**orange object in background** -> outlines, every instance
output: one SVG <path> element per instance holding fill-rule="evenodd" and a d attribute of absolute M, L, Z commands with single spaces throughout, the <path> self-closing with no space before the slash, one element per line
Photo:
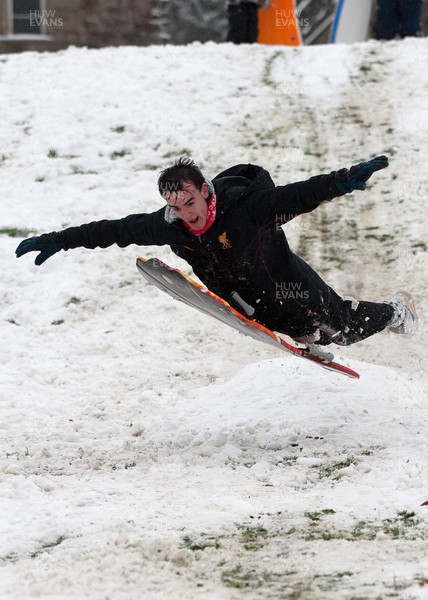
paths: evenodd
<path fill-rule="evenodd" d="M 272 0 L 268 9 L 259 9 L 258 14 L 258 44 L 279 45 L 297 46 L 302 44 L 301 35 L 296 11 L 295 0 Z"/>

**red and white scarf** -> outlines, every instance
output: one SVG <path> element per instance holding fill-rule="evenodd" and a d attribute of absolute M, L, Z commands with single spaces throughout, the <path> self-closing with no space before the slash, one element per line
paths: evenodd
<path fill-rule="evenodd" d="M 195 230 L 188 224 L 183 221 L 183 225 L 192 233 L 197 236 L 199 236 L 203 234 L 211 227 L 214 222 L 216 215 L 216 195 L 217 194 L 213 193 L 208 203 L 208 210 L 207 219 L 205 225 L 201 230 Z"/>

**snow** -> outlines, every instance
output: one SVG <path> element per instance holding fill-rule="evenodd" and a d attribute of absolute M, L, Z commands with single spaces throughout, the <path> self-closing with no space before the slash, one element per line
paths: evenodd
<path fill-rule="evenodd" d="M 72 48 L 55 54 L 27 53 L 0 57 L 2 116 L 0 123 L 1 234 L 0 351 L 1 378 L 0 595 L 1 600 L 45 599 L 280 598 L 325 599 L 428 598 L 428 520 L 426 396 L 427 193 L 425 154 L 428 125 L 428 43 L 424 40 L 299 48 L 194 44 L 184 47 L 123 48 L 94 50 Z M 371 179 L 367 191 L 342 198 L 290 223 L 286 229 L 292 246 L 340 292 L 370 300 L 389 299 L 398 288 L 414 293 L 420 318 L 419 330 L 411 340 L 385 332 L 349 348 L 334 348 L 338 358 L 361 373 L 361 380 L 352 380 L 279 353 L 199 314 L 146 284 L 135 268 L 136 256 L 155 256 L 191 272 L 168 248 L 80 249 L 57 255 L 38 269 L 28 255 L 17 261 L 13 251 L 22 237 L 89 221 L 154 210 L 162 203 L 156 192 L 157 173 L 182 153 L 194 157 L 208 177 L 238 161 L 266 166 L 279 184 L 344 167 L 383 152 L 391 157 L 391 166 Z"/>

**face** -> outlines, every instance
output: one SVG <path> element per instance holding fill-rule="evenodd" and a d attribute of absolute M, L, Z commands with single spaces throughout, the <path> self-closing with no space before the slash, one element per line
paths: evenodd
<path fill-rule="evenodd" d="M 208 194 L 208 188 L 206 182 L 202 186 L 200 191 L 191 183 L 185 181 L 182 185 L 183 190 L 168 192 L 164 193 L 164 197 L 168 204 L 174 211 L 177 217 L 181 219 L 193 229 L 198 230 L 202 229 L 206 223 L 208 212 L 208 206 L 207 202 Z"/>

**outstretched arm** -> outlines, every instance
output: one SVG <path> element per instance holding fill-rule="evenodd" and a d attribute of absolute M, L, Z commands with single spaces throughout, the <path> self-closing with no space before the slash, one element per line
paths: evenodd
<path fill-rule="evenodd" d="M 40 265 L 53 255 L 61 250 L 67 250 L 79 247 L 93 249 L 97 247 L 105 248 L 116 243 L 119 247 L 125 247 L 131 244 L 144 245 L 162 245 L 173 242 L 169 238 L 173 232 L 169 232 L 164 219 L 164 208 L 154 213 L 133 215 L 117 220 L 106 220 L 98 221 L 76 227 L 71 227 L 59 232 L 51 232 L 23 240 L 16 249 L 16 256 L 20 257 L 31 251 L 39 252 L 35 260 L 35 265 Z"/>
<path fill-rule="evenodd" d="M 284 223 L 301 214 L 311 212 L 323 202 L 356 190 L 362 190 L 366 189 L 366 183 L 373 173 L 388 166 L 388 158 L 384 156 L 378 156 L 368 161 L 357 164 L 348 169 L 341 169 L 326 175 L 320 175 L 312 177 L 308 180 L 294 183 L 283 186 L 278 186 L 273 189 L 267 189 L 262 192 L 262 197 L 258 193 L 258 207 L 252 207 L 268 216 L 268 211 L 270 219 L 274 218 L 278 222 Z M 264 200 L 266 200 L 265 210 L 263 210 Z"/>

